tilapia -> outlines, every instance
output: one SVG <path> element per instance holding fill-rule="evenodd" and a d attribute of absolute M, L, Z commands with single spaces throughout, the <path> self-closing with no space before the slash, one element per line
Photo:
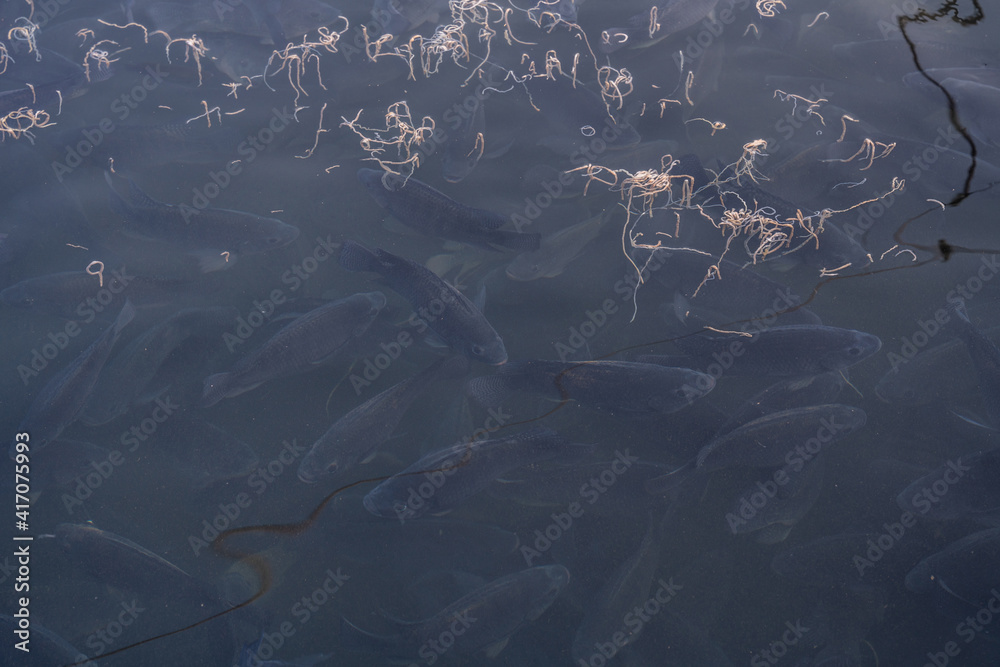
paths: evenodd
<path fill-rule="evenodd" d="M 410 302 L 416 312 L 409 320 L 420 330 L 431 329 L 447 343 L 472 358 L 495 366 L 507 362 L 507 353 L 501 338 L 478 308 L 455 288 L 421 265 L 378 248 L 373 251 L 353 241 L 345 241 L 341 249 L 340 265 L 350 271 L 369 271 L 379 273 L 397 293 Z"/>
<path fill-rule="evenodd" d="M 498 477 L 512 470 L 540 461 L 563 456 L 569 458 L 588 452 L 587 446 L 574 444 L 551 429 L 538 427 L 517 434 L 485 440 L 462 441 L 450 447 L 430 453 L 378 485 L 364 497 L 363 504 L 368 511 L 377 516 L 403 521 L 427 514 L 438 514 L 451 510 L 492 483 Z"/>
<path fill-rule="evenodd" d="M 77 420 L 94 388 L 111 352 L 123 329 L 135 316 L 135 308 L 127 299 L 115 322 L 107 329 L 81 353 L 46 384 L 35 397 L 18 429 L 31 435 L 32 449 L 38 450 L 59 436 L 62 431 Z"/>
<path fill-rule="evenodd" d="M 313 483 L 337 473 L 342 473 L 352 468 L 358 461 L 363 460 L 388 439 L 412 403 L 443 373 L 454 373 L 466 370 L 467 363 L 462 356 L 436 362 L 423 371 L 389 388 L 353 409 L 335 422 L 314 444 L 302 459 L 298 469 L 298 477 L 302 482 Z"/>
<path fill-rule="evenodd" d="M 671 413 L 681 409 L 710 392 L 715 385 L 714 379 L 709 375 L 690 369 L 621 361 L 564 362 L 539 360 L 509 362 L 494 375 L 477 377 L 468 382 L 467 392 L 484 406 L 498 406 L 510 395 L 517 392 L 528 392 L 556 400 L 574 400 L 583 405 L 611 411 Z"/>
<path fill-rule="evenodd" d="M 519 232 L 499 229 L 508 221 L 506 217 L 494 212 L 461 204 L 443 193 L 412 177 L 406 178 L 378 170 L 362 168 L 357 173 L 359 179 L 376 202 L 404 224 L 426 235 L 466 243 L 487 249 L 534 250 L 539 246 L 540 234 Z"/>
<path fill-rule="evenodd" d="M 198 208 L 191 205 L 170 205 L 153 200 L 129 180 L 129 196 L 127 201 L 116 190 L 109 174 L 104 172 L 110 191 L 111 207 L 125 222 L 121 232 L 130 237 L 168 244 L 198 258 L 202 271 L 206 272 L 229 268 L 239 256 L 264 252 L 280 248 L 294 241 L 299 236 L 299 229 L 282 221 L 246 212 L 206 207 Z"/>
<path fill-rule="evenodd" d="M 202 407 L 210 407 L 224 398 L 230 398 L 251 390 L 269 380 L 305 372 L 330 359 L 350 342 L 363 334 L 386 304 L 385 297 L 380 291 L 353 295 L 312 310 L 289 323 L 263 344 L 239 360 L 230 371 L 212 375 L 205 379 L 202 400 Z"/>

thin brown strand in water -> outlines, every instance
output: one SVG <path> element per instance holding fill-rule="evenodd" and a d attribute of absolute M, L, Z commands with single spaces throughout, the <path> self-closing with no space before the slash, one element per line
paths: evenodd
<path fill-rule="evenodd" d="M 906 31 L 910 23 L 927 23 L 950 15 L 952 21 L 964 27 L 977 24 L 985 17 L 979 0 L 971 0 L 976 12 L 967 17 L 959 16 L 957 0 L 947 0 L 936 12 L 930 13 L 921 7 L 914 15 L 900 15 L 897 20 L 902 35 L 911 53 L 914 64 L 923 77 L 940 90 L 947 100 L 950 122 L 969 144 L 971 161 L 962 190 L 948 204 L 955 207 L 972 194 L 970 190 L 977 164 L 977 148 L 968 131 L 959 118 L 956 102 L 950 92 L 941 84 L 926 72 L 921 63 L 914 43 Z M 907 221 L 904 227 L 911 222 Z"/>

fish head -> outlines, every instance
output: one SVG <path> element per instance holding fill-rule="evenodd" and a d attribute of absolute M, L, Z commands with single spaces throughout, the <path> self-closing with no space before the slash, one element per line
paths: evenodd
<path fill-rule="evenodd" d="M 241 254 L 263 253 L 283 247 L 293 242 L 298 238 L 300 231 L 297 227 L 272 218 L 261 218 L 258 223 L 254 234 L 247 238 L 239 249 Z"/>
<path fill-rule="evenodd" d="M 506 274 L 509 279 L 520 281 L 531 281 L 543 277 L 549 277 L 544 274 L 545 268 L 541 260 L 536 258 L 533 254 L 525 253 L 516 257 L 506 269 Z"/>
<path fill-rule="evenodd" d="M 495 336 L 492 340 L 486 341 L 469 342 L 463 351 L 469 357 L 490 365 L 503 365 L 508 359 L 508 355 L 502 340 L 499 336 Z"/>
<path fill-rule="evenodd" d="M 933 394 L 926 392 L 918 393 L 914 381 L 914 376 L 909 373 L 900 372 L 903 363 L 890 369 L 878 382 L 875 387 L 875 392 L 878 398 L 884 402 L 894 404 L 916 406 L 933 400 Z"/>
<path fill-rule="evenodd" d="M 339 456 L 332 459 L 325 460 L 318 456 L 314 456 L 310 452 L 301 462 L 297 472 L 299 480 L 308 484 L 313 484 L 323 479 L 336 474 L 341 467 Z"/>
<path fill-rule="evenodd" d="M 864 332 L 846 329 L 842 336 L 844 340 L 842 345 L 834 346 L 820 354 L 819 362 L 823 368 L 829 371 L 834 371 L 851 366 L 877 353 L 881 347 L 881 340 L 876 336 Z"/>
<path fill-rule="evenodd" d="M 716 383 L 712 375 L 689 369 L 676 368 L 668 370 L 677 375 L 676 381 L 671 383 L 672 387 L 669 392 L 649 397 L 649 405 L 652 410 L 665 414 L 671 413 L 682 409 L 711 392 Z"/>
<path fill-rule="evenodd" d="M 549 565 L 535 568 L 537 580 L 536 596 L 532 601 L 531 608 L 526 616 L 531 620 L 535 620 L 548 609 L 570 581 L 570 573 L 563 565 Z"/>

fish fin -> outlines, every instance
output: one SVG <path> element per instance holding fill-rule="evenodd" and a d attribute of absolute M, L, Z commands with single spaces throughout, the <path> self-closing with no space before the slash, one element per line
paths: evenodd
<path fill-rule="evenodd" d="M 484 650 L 486 657 L 492 659 L 496 658 L 504 649 L 508 644 L 510 637 L 508 636 L 501 640 L 487 646 Z"/>
<path fill-rule="evenodd" d="M 211 407 L 227 396 L 228 382 L 231 376 L 229 372 L 224 372 L 211 375 L 205 379 L 201 403 L 202 408 Z"/>
<path fill-rule="evenodd" d="M 424 337 L 424 343 L 433 348 L 440 349 L 447 349 L 451 346 L 446 341 L 437 334 L 433 332 L 428 332 Z"/>
<path fill-rule="evenodd" d="M 500 143 L 498 147 L 483 153 L 482 158 L 492 160 L 503 156 L 512 148 L 515 143 L 516 138 L 512 136 L 506 141 Z"/>
<path fill-rule="evenodd" d="M 695 463 L 692 461 L 664 475 L 647 480 L 644 485 L 647 492 L 654 495 L 675 495 L 682 485 L 691 477 L 691 473 L 695 470 Z"/>
<path fill-rule="evenodd" d="M 689 300 L 679 292 L 675 292 L 673 303 L 673 313 L 678 320 L 683 324 L 685 324 L 690 313 L 691 305 Z"/>
<path fill-rule="evenodd" d="M 362 652 L 379 653 L 396 646 L 399 642 L 399 637 L 378 635 L 368 632 L 354 625 L 345 618 L 341 617 L 340 637 L 343 648 Z"/>
<path fill-rule="evenodd" d="M 136 308 L 129 298 L 127 298 L 120 312 L 115 321 L 113 337 L 116 339 L 123 328 L 131 322 L 134 318 L 136 313 Z"/>
<path fill-rule="evenodd" d="M 953 408 L 948 411 L 955 417 L 971 425 L 984 430 L 996 432 L 1000 430 L 993 426 L 989 425 L 988 420 L 984 419 L 977 414 L 972 412 L 968 412 L 960 408 Z"/>
<path fill-rule="evenodd" d="M 481 313 L 485 312 L 486 300 L 487 296 L 486 287 L 484 283 L 476 294 L 475 298 L 473 300 L 474 305 Z"/>
<path fill-rule="evenodd" d="M 341 253 L 338 261 L 342 268 L 351 271 L 377 271 L 378 262 L 377 257 L 373 252 L 364 246 L 356 242 L 349 240 L 345 240 L 342 245 L 341 249 Z"/>

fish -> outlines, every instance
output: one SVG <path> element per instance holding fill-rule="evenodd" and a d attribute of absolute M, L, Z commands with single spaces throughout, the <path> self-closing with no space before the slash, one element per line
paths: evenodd
<path fill-rule="evenodd" d="M 537 427 L 516 434 L 484 440 L 465 440 L 444 449 L 429 453 L 372 489 L 363 499 L 364 507 L 374 516 L 397 519 L 401 522 L 428 514 L 438 514 L 449 511 L 488 486 L 498 477 L 512 470 L 535 462 L 561 457 L 572 457 L 588 451 L 588 447 L 572 444 L 569 440 L 549 428 Z"/>
<path fill-rule="evenodd" d="M 186 204 L 170 205 L 153 200 L 128 178 L 128 201 L 115 190 L 110 174 L 104 173 L 110 189 L 111 208 L 126 222 L 121 231 L 127 236 L 143 240 L 160 242 L 177 248 L 197 258 L 203 273 L 228 268 L 241 256 L 266 252 L 286 246 L 298 238 L 299 229 L 274 218 L 263 217 L 246 212 L 206 207 L 198 208 Z"/>
<path fill-rule="evenodd" d="M 157 449 L 168 457 L 179 472 L 197 488 L 204 488 L 216 482 L 237 478 L 245 478 L 257 468 L 259 461 L 257 453 L 246 443 L 220 428 L 203 420 L 185 415 L 173 415 L 157 429 Z"/>
<path fill-rule="evenodd" d="M 823 487 L 825 458 L 815 457 L 796 472 L 795 467 L 788 464 L 776 470 L 771 477 L 754 483 L 743 490 L 730 505 L 726 515 L 727 526 L 734 535 L 754 533 L 757 542 L 763 544 L 774 544 L 784 541 L 793 529 L 810 511 L 818 499 Z"/>
<path fill-rule="evenodd" d="M 466 243 L 490 250 L 535 250 L 539 247 L 540 233 L 526 233 L 499 229 L 509 221 L 505 216 L 483 209 L 475 208 L 462 204 L 415 178 L 398 176 L 379 170 L 361 168 L 357 173 L 359 179 L 376 202 L 401 222 L 425 235 Z"/>
<path fill-rule="evenodd" d="M 467 393 L 484 406 L 497 406 L 514 392 L 528 392 L 558 401 L 566 399 L 574 400 L 584 405 L 608 411 L 673 413 L 711 392 L 716 382 L 710 375 L 689 369 L 622 361 L 565 362 L 538 360 L 509 362 L 494 375 L 477 377 L 467 383 Z"/>
<path fill-rule="evenodd" d="M 865 411 L 856 407 L 839 404 L 829 404 L 790 409 L 772 413 L 749 422 L 712 440 L 701 448 L 697 455 L 686 464 L 668 474 L 645 482 L 647 491 L 656 494 L 671 492 L 696 476 L 727 468 L 771 468 L 788 465 L 797 473 L 820 452 L 862 428 L 868 419 Z"/>
<path fill-rule="evenodd" d="M 659 522 L 650 517 L 646 533 L 635 552 L 628 558 L 620 563 L 608 576 L 593 600 L 587 607 L 584 617 L 574 635 L 571 651 L 574 661 L 589 664 L 591 656 L 601 652 L 601 647 L 612 641 L 615 652 L 625 648 L 638 640 L 646 624 L 642 620 L 642 614 L 637 613 L 649 600 L 654 577 L 659 564 L 660 550 Z"/>
<path fill-rule="evenodd" d="M 472 359 L 491 365 L 502 365 L 508 360 L 507 352 L 500 336 L 479 309 L 455 288 L 421 265 L 378 248 L 373 251 L 356 242 L 348 240 L 343 243 L 339 262 L 342 267 L 351 271 L 368 271 L 380 274 L 398 294 L 408 301 L 415 310 L 409 321 L 421 332 L 429 328 L 448 344 Z"/>
<path fill-rule="evenodd" d="M 961 340 L 955 338 L 918 351 L 914 350 L 905 357 L 891 354 L 889 359 L 894 364 L 876 383 L 875 392 L 879 399 L 887 403 L 903 406 L 916 406 L 947 402 L 976 389 L 976 370 Z M 987 332 L 988 336 L 995 337 L 1000 333 L 1000 329 L 994 328 Z"/>
<path fill-rule="evenodd" d="M 993 587 L 1000 583 L 1000 579 L 992 565 L 1000 555 L 1000 527 L 995 527 L 970 534 L 950 544 L 943 549 L 926 557 L 910 570 L 905 577 L 905 585 L 908 590 L 925 595 L 934 594 L 943 599 L 953 598 L 968 604 L 964 608 L 970 611 L 983 607 L 986 601 L 996 594 L 992 592 Z"/>
<path fill-rule="evenodd" d="M 798 222 L 791 236 L 777 248 L 768 248 L 761 254 L 764 246 L 760 245 L 755 249 L 747 248 L 755 260 L 776 263 L 779 267 L 789 268 L 799 261 L 815 268 L 831 270 L 849 265 L 855 269 L 862 268 L 872 263 L 867 251 L 853 236 L 848 234 L 832 221 L 826 220 L 819 226 L 819 211 L 812 211 L 771 193 L 758 186 L 750 177 L 736 176 L 732 168 L 727 168 L 716 179 L 719 196 L 712 201 L 729 210 L 765 211 L 768 218 L 784 222 L 797 220 L 799 216 L 814 216 L 812 233 L 801 228 Z"/>
<path fill-rule="evenodd" d="M 215 127 L 209 128 L 181 123 L 151 124 L 119 123 L 109 132 L 99 126 L 89 126 L 64 130 L 52 136 L 52 143 L 60 146 L 73 145 L 78 153 L 85 152 L 89 164 L 102 168 L 107 167 L 111 159 L 116 174 L 131 173 L 144 169 L 174 164 L 207 164 L 216 162 L 221 154 L 235 153 L 242 137 L 234 127 Z"/>
<path fill-rule="evenodd" d="M 124 414 L 130 407 L 143 401 L 143 393 L 167 358 L 187 340 L 205 329 L 222 328 L 235 321 L 239 314 L 236 309 L 225 307 L 184 309 L 145 331 L 133 340 L 118 354 L 108 362 L 90 396 L 81 416 L 81 422 L 93 426 L 107 423 Z M 158 388 L 154 395 L 166 388 Z"/>
<path fill-rule="evenodd" d="M 127 298 L 138 306 L 159 305 L 175 300 L 189 285 L 183 281 L 135 274 L 125 266 L 120 269 L 111 269 L 99 275 L 85 271 L 68 271 L 42 275 L 26 278 L 0 291 L 0 305 L 51 314 L 88 323 L 92 322 L 107 311 L 120 310 Z"/>
<path fill-rule="evenodd" d="M 356 294 L 327 304 L 298 317 L 286 325 L 260 346 L 243 357 L 228 371 L 211 375 L 205 379 L 201 407 L 211 407 L 224 398 L 231 398 L 254 389 L 264 382 L 305 372 L 329 360 L 341 351 L 352 341 L 362 336 L 387 303 L 381 291 Z"/>
<path fill-rule="evenodd" d="M 485 650 L 487 655 L 495 656 L 505 647 L 512 635 L 531 621 L 537 620 L 553 603 L 570 581 L 570 572 L 563 565 L 546 565 L 519 571 L 494 580 L 460 598 L 427 619 L 415 622 L 392 621 L 393 634 L 380 636 L 365 632 L 342 617 L 341 637 L 346 648 L 380 654 L 390 658 L 431 660 L 439 655 L 432 647 L 441 648 L 437 641 L 446 632 L 455 638 L 448 650 L 458 656 L 468 656 Z"/>
<path fill-rule="evenodd" d="M 30 664 L 45 665 L 59 665 L 70 664 L 82 667 L 98 667 L 99 663 L 92 660 L 85 654 L 78 650 L 66 640 L 42 624 L 36 619 L 32 619 L 29 639 L 26 645 L 30 651 Z M 9 665 L 24 664 L 26 651 L 19 646 L 20 642 L 8 641 L 0 649 L 0 660 Z M 0 614 L 0 628 L 7 636 L 20 638 L 19 632 L 24 632 L 20 620 L 6 614 Z"/>
<path fill-rule="evenodd" d="M 993 448 L 953 457 L 934 470 L 914 480 L 896 496 L 896 503 L 902 509 L 915 515 L 939 521 L 973 521 L 981 525 L 1000 527 L 1000 449 Z"/>
<path fill-rule="evenodd" d="M 716 375 L 784 377 L 807 376 L 846 369 L 872 356 L 881 349 L 881 341 L 877 336 L 859 331 L 823 325 L 787 325 L 762 329 L 752 334 L 738 333 L 704 333 L 677 339 L 674 343 L 686 353 L 686 357 L 651 355 L 638 355 L 637 361 L 647 363 L 661 363 L 674 366 L 679 362 L 695 368 L 713 368 Z"/>
<path fill-rule="evenodd" d="M 655 273 L 655 280 L 673 293 L 673 300 L 666 305 L 671 319 L 675 318 L 688 327 L 711 326 L 732 329 L 750 330 L 766 326 L 800 324 L 822 324 L 818 315 L 802 305 L 803 300 L 788 287 L 749 268 L 745 268 L 725 259 L 720 260 L 708 254 L 681 249 L 654 251 L 666 259 L 661 260 L 662 268 Z"/>
<path fill-rule="evenodd" d="M 335 422 L 312 446 L 300 462 L 297 474 L 300 480 L 306 483 L 315 483 L 336 474 L 341 474 L 353 468 L 357 462 L 366 459 L 389 438 L 414 400 L 427 391 L 429 386 L 443 374 L 452 374 L 465 371 L 467 365 L 463 357 L 453 357 L 439 360 L 421 372 L 394 385 L 353 409 Z"/>
<path fill-rule="evenodd" d="M 965 309 L 964 301 L 949 303 L 949 308 L 955 316 L 961 338 L 972 361 L 978 383 L 980 396 L 984 405 L 989 426 L 994 429 L 1000 429 L 1000 348 L 980 329 L 972 323 Z"/>
<path fill-rule="evenodd" d="M 597 237 L 610 215 L 606 212 L 602 212 L 590 218 L 564 228 L 542 240 L 537 250 L 524 252 L 515 257 L 507 267 L 505 272 L 509 279 L 521 281 L 530 281 L 542 278 L 551 278 L 562 274 L 569 264 L 578 258 L 586 246 Z"/>
<path fill-rule="evenodd" d="M 789 379 L 779 381 L 747 399 L 736 409 L 730 415 L 717 431 L 717 436 L 726 433 L 743 424 L 771 413 L 792 408 L 834 403 L 847 381 L 846 377 L 839 372 L 829 372 L 813 376 Z"/>
<path fill-rule="evenodd" d="M 135 307 L 127 299 L 114 323 L 109 327 L 72 361 L 50 379 L 34 398 L 18 430 L 30 434 L 33 452 L 39 450 L 56 438 L 79 418 L 115 345 L 123 330 L 132 320 L 135 314 Z"/>

